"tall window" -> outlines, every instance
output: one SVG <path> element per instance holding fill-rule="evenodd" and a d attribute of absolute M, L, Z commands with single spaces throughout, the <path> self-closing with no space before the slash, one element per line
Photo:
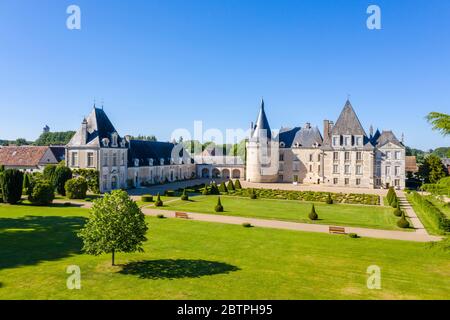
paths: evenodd
<path fill-rule="evenodd" d="M 345 158 L 344 156 L 345 161 L 350 161 L 350 152 L 345 152 Z"/>
<path fill-rule="evenodd" d="M 333 165 L 333 172 L 334 174 L 338 174 L 339 172 L 339 166 L 337 165 Z"/>
<path fill-rule="evenodd" d="M 362 144 L 362 137 L 356 137 L 356 144 L 357 146 L 361 146 Z"/>
<path fill-rule="evenodd" d="M 361 183 L 361 179 L 357 178 L 359 179 L 356 179 L 356 185 L 358 185 L 358 187 Z"/>
<path fill-rule="evenodd" d="M 104 167 L 108 166 L 108 153 L 104 153 L 103 158 L 103 166 L 106 166 Z"/>
<path fill-rule="evenodd" d="M 87 155 L 87 166 L 89 167 L 93 167 L 94 165 L 94 156 L 93 152 L 88 152 Z"/>
<path fill-rule="evenodd" d="M 333 155 L 333 159 L 334 161 L 338 161 L 339 159 L 339 153 L 338 152 L 334 152 Z"/>
<path fill-rule="evenodd" d="M 350 174 L 350 165 L 345 165 L 344 168 L 344 173 L 346 174 Z"/>
<path fill-rule="evenodd" d="M 395 159 L 397 160 L 401 159 L 401 152 L 400 151 L 396 151 L 395 154 Z"/>
<path fill-rule="evenodd" d="M 312 172 L 313 171 L 313 167 L 311 164 L 309 167 L 309 172 Z"/>
<path fill-rule="evenodd" d="M 312 162 L 313 160 L 313 154 L 310 154 L 309 157 L 309 161 Z"/>
<path fill-rule="evenodd" d="M 121 164 L 122 166 L 125 165 L 125 154 L 123 151 L 121 154 Z"/>
<path fill-rule="evenodd" d="M 333 184 L 337 185 L 338 183 L 338 178 L 334 178 L 333 180 Z"/>
<path fill-rule="evenodd" d="M 321 172 L 321 167 L 322 166 L 318 165 L 318 172 L 319 176 Z"/>
<path fill-rule="evenodd" d="M 362 159 L 362 152 L 357 152 L 356 155 L 356 159 L 357 161 L 361 161 Z"/>
<path fill-rule="evenodd" d="M 338 136 L 334 136 L 333 139 L 333 146 L 339 146 L 339 142 L 340 138 Z"/>
<path fill-rule="evenodd" d="M 395 175 L 398 176 L 400 175 L 400 166 L 396 166 L 395 169 Z"/>
<path fill-rule="evenodd" d="M 72 152 L 71 155 L 71 166 L 73 167 L 77 167 L 78 165 L 78 152 Z"/>
<path fill-rule="evenodd" d="M 357 165 L 356 168 L 356 174 L 358 175 L 362 175 L 362 166 L 361 165 Z"/>
<path fill-rule="evenodd" d="M 390 166 L 386 166 L 385 169 L 385 174 L 386 176 L 390 176 L 391 172 L 391 167 Z"/>
<path fill-rule="evenodd" d="M 350 137 L 346 137 L 345 136 L 344 141 L 345 146 L 350 146 L 351 144 L 351 138 Z"/>
<path fill-rule="evenodd" d="M 391 152 L 389 151 L 386 152 L 386 157 L 387 159 L 391 159 Z"/>
<path fill-rule="evenodd" d="M 281 153 L 280 152 L 279 161 L 284 161 L 284 155 L 285 154 Z"/>
<path fill-rule="evenodd" d="M 345 185 L 349 185 L 349 178 L 345 178 L 345 182 L 344 180 L 345 184 Z"/>
<path fill-rule="evenodd" d="M 294 161 L 293 164 L 293 171 L 299 171 L 300 169 L 300 165 L 299 161 Z"/>
<path fill-rule="evenodd" d="M 117 154 L 115 151 L 112 156 L 112 164 L 113 166 L 117 166 Z"/>

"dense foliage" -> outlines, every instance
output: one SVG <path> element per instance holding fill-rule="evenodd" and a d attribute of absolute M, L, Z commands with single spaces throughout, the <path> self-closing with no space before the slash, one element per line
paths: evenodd
<path fill-rule="evenodd" d="M 427 218 L 427 220 L 431 222 L 435 228 L 443 232 L 450 232 L 450 221 L 447 216 L 436 207 L 429 201 L 418 193 L 414 191 L 409 198 L 412 202 L 416 210 L 416 208 L 422 212 Z"/>
<path fill-rule="evenodd" d="M 65 186 L 66 182 L 71 179 L 72 179 L 72 173 L 71 169 L 65 166 L 58 165 L 54 173 L 52 183 L 53 181 L 53 185 L 58 193 L 64 196 L 66 195 Z"/>
<path fill-rule="evenodd" d="M 119 190 L 115 190 L 101 198 L 94 201 L 90 216 L 88 221 L 84 228 L 80 231 L 79 236 L 83 241 L 83 250 L 87 253 L 93 255 L 99 255 L 105 253 L 112 253 L 112 265 L 115 265 L 115 252 L 122 252 L 128 253 L 135 252 L 143 252 L 143 243 L 147 240 L 146 233 L 148 229 L 144 215 L 138 206 L 128 195 L 125 191 Z"/>
<path fill-rule="evenodd" d="M 85 178 L 81 177 L 77 177 L 69 180 L 65 183 L 65 188 L 66 196 L 70 199 L 85 199 L 88 188 L 88 184 Z"/>
<path fill-rule="evenodd" d="M 39 137 L 34 143 L 34 145 L 39 146 L 60 145 L 65 145 L 69 143 L 70 139 L 74 136 L 75 132 L 73 131 L 67 131 L 65 132 L 43 132 Z"/>
<path fill-rule="evenodd" d="M 99 194 L 100 193 L 99 172 L 98 170 L 92 169 L 76 169 L 74 170 L 73 171 L 73 175 L 74 177 L 78 177 L 78 176 L 82 177 L 87 180 L 88 186 L 88 190 L 93 193 L 95 194 Z"/>
<path fill-rule="evenodd" d="M 2 195 L 3 202 L 11 204 L 17 204 L 21 199 L 23 188 L 23 174 L 21 171 L 14 169 L 8 169 L 1 172 L 0 177 L 0 187 Z"/>
<path fill-rule="evenodd" d="M 48 205 L 53 202 L 54 198 L 54 188 L 53 184 L 49 181 L 45 179 L 33 179 L 28 190 L 28 198 L 31 203 L 35 205 L 39 205 L 43 206 Z"/>

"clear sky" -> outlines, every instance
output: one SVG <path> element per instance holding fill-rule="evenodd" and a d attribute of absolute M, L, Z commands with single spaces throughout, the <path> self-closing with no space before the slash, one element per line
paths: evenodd
<path fill-rule="evenodd" d="M 20 136 L 34 141 L 47 123 L 53 131 L 77 130 L 84 115 L 90 112 L 94 99 L 104 100 L 104 107 L 120 134 L 154 134 L 161 140 L 168 140 L 174 128 L 193 129 L 194 120 L 203 120 L 205 128 L 247 128 L 256 118 L 261 97 L 265 99 L 267 112 L 272 128 L 303 125 L 307 121 L 322 128 L 323 119 L 336 120 L 349 93 L 353 104 L 367 132 L 371 124 L 381 129 L 393 129 L 399 138 L 403 131 L 407 145 L 424 149 L 450 145 L 450 141 L 432 130 L 424 118 L 429 111 L 450 112 L 450 0 L 308 0 L 258 0 L 115 0 L 0 0 L 0 139 L 14 139 Z M 366 26 L 367 8 L 371 4 L 380 5 L 382 15 L 382 30 L 368 30 Z M 81 30 L 66 29 L 67 7 L 76 3 L 81 9 Z"/>

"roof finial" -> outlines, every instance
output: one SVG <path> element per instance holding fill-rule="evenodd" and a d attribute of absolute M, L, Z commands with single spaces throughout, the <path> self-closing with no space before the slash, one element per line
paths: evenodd
<path fill-rule="evenodd" d="M 97 107 L 96 106 L 96 99 L 94 96 L 93 108 Z"/>
<path fill-rule="evenodd" d="M 103 98 L 101 101 L 101 108 L 103 111 L 104 102 Z"/>
<path fill-rule="evenodd" d="M 261 100 L 261 108 L 264 109 L 264 99 L 262 95 Z"/>

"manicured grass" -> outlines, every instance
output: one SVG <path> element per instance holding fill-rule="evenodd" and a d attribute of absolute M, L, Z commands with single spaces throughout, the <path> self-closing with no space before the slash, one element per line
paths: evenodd
<path fill-rule="evenodd" d="M 433 235 L 445 235 L 446 233 L 445 231 L 440 229 L 438 223 L 435 218 L 435 216 L 431 214 L 431 212 L 421 206 L 420 203 L 416 203 L 414 200 L 414 194 L 412 193 L 407 195 L 407 199 L 413 208 L 418 217 L 428 232 Z M 438 212 L 439 211 L 445 214 L 440 205 L 436 206 L 438 204 L 436 199 L 433 200 L 431 196 L 423 197 L 423 198 L 430 201 L 432 205 L 436 207 Z"/>
<path fill-rule="evenodd" d="M 116 255 L 119 266 L 110 267 L 110 255 L 90 256 L 80 253 L 82 245 L 76 234 L 89 212 L 85 209 L 58 206 L 50 207 L 12 206 L 0 205 L 0 296 L 4 299 L 450 299 L 450 253 L 439 245 L 364 238 L 354 239 L 344 236 L 258 228 L 244 228 L 240 226 L 181 220 L 148 218 L 149 230 L 144 253 Z M 81 290 L 67 290 L 66 285 L 67 277 L 66 268 L 70 265 L 78 265 L 81 270 Z M 366 285 L 367 277 L 366 269 L 374 264 L 381 268 L 381 290 L 369 290 Z"/>
<path fill-rule="evenodd" d="M 236 216 L 283 220 L 306 223 L 314 223 L 307 217 L 311 209 L 312 203 L 308 202 L 289 200 L 279 200 L 259 199 L 253 200 L 246 198 L 242 198 L 221 196 L 222 204 L 225 210 L 222 214 Z M 321 203 L 314 203 L 320 219 L 314 222 L 320 224 L 330 224 L 344 226 L 353 226 L 382 229 L 401 230 L 405 230 L 397 227 L 396 223 L 398 219 L 393 213 L 394 209 L 389 207 L 373 206 L 350 205 L 338 204 L 328 205 Z M 192 198 L 190 202 L 178 201 L 169 203 L 161 209 L 169 210 L 215 214 L 214 208 L 217 202 L 217 196 L 197 196 Z"/>
<path fill-rule="evenodd" d="M 440 200 L 433 196 L 427 196 L 426 198 L 434 205 L 443 213 L 450 219 L 450 204 Z"/>

